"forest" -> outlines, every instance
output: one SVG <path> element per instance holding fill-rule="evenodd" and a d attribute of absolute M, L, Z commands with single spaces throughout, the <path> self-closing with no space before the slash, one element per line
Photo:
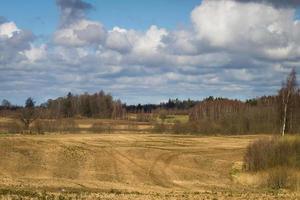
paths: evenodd
<path fill-rule="evenodd" d="M 170 99 L 166 102 L 158 104 L 149 104 L 127 105 L 119 100 L 115 100 L 111 95 L 102 91 L 92 94 L 85 93 L 80 95 L 72 94 L 70 91 L 65 97 L 61 97 L 54 99 L 50 99 L 46 102 L 36 106 L 34 99 L 30 97 L 25 101 L 25 106 L 19 106 L 13 105 L 7 100 L 3 99 L 0 109 L 1 116 L 11 116 L 23 122 L 24 126 L 28 128 L 37 119 L 62 119 L 85 118 L 112 119 L 129 119 L 132 114 L 136 115 L 136 121 L 152 122 L 154 126 L 162 132 L 196 133 L 201 134 L 236 134 L 259 133 L 296 133 L 300 131 L 300 90 L 297 83 L 296 71 L 293 69 L 279 89 L 277 95 L 259 97 L 243 101 L 236 99 L 231 99 L 211 96 L 202 100 L 197 101 L 188 99 L 189 100 Z M 188 121 L 184 122 L 175 120 L 171 123 L 166 123 L 165 119 L 173 115 L 188 115 Z M 160 119 L 159 123 L 156 118 Z"/>

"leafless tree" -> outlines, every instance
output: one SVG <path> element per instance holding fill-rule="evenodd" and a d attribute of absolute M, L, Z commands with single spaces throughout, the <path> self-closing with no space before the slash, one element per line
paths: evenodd
<path fill-rule="evenodd" d="M 25 106 L 21 111 L 21 112 L 19 116 L 20 121 L 24 124 L 26 130 L 28 131 L 31 123 L 35 120 L 36 120 L 37 116 L 35 109 L 35 103 L 31 97 L 30 97 L 26 100 L 25 105 Z"/>
<path fill-rule="evenodd" d="M 284 136 L 287 130 L 287 124 L 289 124 L 289 120 L 291 120 L 289 116 L 291 116 L 291 112 L 293 112 L 292 106 L 293 104 L 293 98 L 296 94 L 297 92 L 297 88 L 296 71 L 294 68 L 288 76 L 286 82 L 284 82 L 282 87 L 280 91 L 279 92 L 279 100 L 281 112 L 280 117 L 281 117 L 282 125 L 281 132 L 282 136 Z"/>

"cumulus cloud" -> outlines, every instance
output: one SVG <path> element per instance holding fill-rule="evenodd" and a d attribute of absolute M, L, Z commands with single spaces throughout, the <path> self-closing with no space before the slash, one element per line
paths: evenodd
<path fill-rule="evenodd" d="M 132 41 L 132 40 L 134 33 L 129 33 L 126 29 L 122 29 L 118 27 L 114 27 L 111 31 L 108 32 L 108 34 L 106 42 L 106 46 L 110 49 L 123 53 L 125 53 L 129 52 L 132 48 L 132 43 L 135 41 Z"/>
<path fill-rule="evenodd" d="M 30 47 L 30 43 L 34 38 L 33 34 L 29 31 L 19 29 L 15 23 L 13 22 L 6 21 L 2 23 L 0 23 L 0 67 L 6 65 L 10 64 L 12 62 L 18 62 L 22 60 L 23 56 L 21 52 L 29 48 Z"/>
<path fill-rule="evenodd" d="M 39 45 L 41 46 L 36 46 L 32 44 L 30 45 L 30 49 L 27 49 L 22 52 L 20 52 L 24 55 L 25 55 L 29 62 L 34 63 L 34 62 L 46 59 L 47 55 L 47 46 L 45 44 Z"/>
<path fill-rule="evenodd" d="M 253 76 L 247 69 L 228 69 L 226 70 L 225 71 L 225 72 L 229 78 L 233 78 L 240 81 L 249 81 L 253 80 L 254 77 Z"/>
<path fill-rule="evenodd" d="M 100 22 L 88 20 L 86 17 L 87 10 L 88 11 L 94 7 L 90 4 L 81 0 L 57 0 L 56 2 L 60 12 L 60 25 L 53 35 L 53 40 L 56 45 L 59 45 L 73 47 L 92 45 L 96 46 L 102 43 L 106 40 L 106 36 L 107 32 L 104 27 Z"/>
<path fill-rule="evenodd" d="M 130 103 L 138 103 L 141 99 L 155 102 L 172 97 L 184 97 L 199 98 L 211 95 L 238 98 L 247 98 L 275 92 L 280 85 L 283 75 L 288 72 L 290 68 L 300 64 L 300 22 L 295 19 L 295 10 L 291 2 L 288 6 L 267 3 L 270 1 L 205 0 L 191 12 L 191 27 L 171 30 L 154 25 L 143 31 L 123 28 L 116 26 L 109 31 L 101 22 L 86 18 L 86 12 L 94 7 L 81 0 L 56 0 L 60 11 L 60 25 L 53 34 L 53 40 L 46 45 L 35 42 L 33 34 L 20 28 L 14 23 L 3 19 L 0 25 L 0 79 L 5 81 L 8 88 L 9 82 L 19 86 L 24 94 L 31 88 L 45 88 L 43 95 L 53 97 L 64 94 L 69 90 L 73 92 L 93 92 L 100 89 L 104 89 Z M 17 80 L 29 80 L 26 84 Z M 13 66 L 19 71 L 12 71 Z M 13 72 L 18 72 L 14 79 Z M 0 86 L 0 91 L 4 91 L 3 87 Z M 16 93 L 21 94 L 19 89 Z"/>
<path fill-rule="evenodd" d="M 137 39 L 135 43 L 134 49 L 136 52 L 145 53 L 145 54 L 157 51 L 158 49 L 163 47 L 164 45 L 163 41 L 162 43 L 162 38 L 168 34 L 167 30 L 163 28 L 160 28 L 154 25 L 153 25 L 144 33 L 146 34 L 141 34 Z"/>
<path fill-rule="evenodd" d="M 245 3 L 263 3 L 272 5 L 276 7 L 282 7 L 286 8 L 291 7 L 299 7 L 300 5 L 300 1 L 298 0 L 236 0 L 234 1 Z"/>
<path fill-rule="evenodd" d="M 198 42 L 194 36 L 195 33 L 190 31 L 184 30 L 180 30 L 172 32 L 171 33 L 167 35 L 162 38 L 162 41 L 165 45 L 165 50 L 171 54 L 175 54 L 180 55 L 184 54 L 193 55 L 199 54 L 199 47 Z"/>
<path fill-rule="evenodd" d="M 269 5 L 256 3 L 250 4 L 246 4 L 228 0 L 210 1 L 205 0 L 202 4 L 193 10 L 191 17 L 199 40 L 207 40 L 212 46 L 220 48 L 225 48 L 230 51 L 243 52 L 261 56 L 262 54 L 271 59 L 287 59 L 295 53 L 297 54 L 295 47 L 300 43 L 300 34 L 299 36 L 300 27 L 298 21 L 294 21 L 295 9 L 277 9 Z"/>
<path fill-rule="evenodd" d="M 72 46 L 96 45 L 104 41 L 106 37 L 106 31 L 102 24 L 101 23 L 87 20 L 80 20 L 64 28 L 58 29 L 54 34 L 54 42 L 59 45 Z"/>
<path fill-rule="evenodd" d="M 56 0 L 56 3 L 60 11 L 60 26 L 63 27 L 67 26 L 75 22 L 84 18 L 87 11 L 93 8 L 94 7 L 90 4 L 81 0 Z"/>
<path fill-rule="evenodd" d="M 0 24 L 0 37 L 4 37 L 9 38 L 13 37 L 14 34 L 20 32 L 20 28 L 19 30 L 14 22 L 7 22 L 5 23 Z"/>
<path fill-rule="evenodd" d="M 162 41 L 164 37 L 168 35 L 168 31 L 166 29 L 158 27 L 154 25 L 144 32 L 133 31 L 129 31 L 128 34 L 132 45 L 132 49 L 131 54 L 124 57 L 123 61 L 128 64 L 135 65 L 139 65 L 150 66 L 154 67 L 161 66 L 167 64 L 168 60 L 171 57 L 161 51 L 165 47 L 165 43 Z"/>

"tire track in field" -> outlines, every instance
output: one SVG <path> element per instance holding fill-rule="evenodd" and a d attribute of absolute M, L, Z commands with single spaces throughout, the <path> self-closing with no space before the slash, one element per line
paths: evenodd
<path fill-rule="evenodd" d="M 170 180 L 170 172 L 169 174 L 167 170 L 171 170 L 170 165 L 173 161 L 174 160 L 179 157 L 182 153 L 174 153 L 170 152 L 166 153 L 162 153 L 150 164 L 150 168 L 141 165 L 134 160 L 127 156 L 122 153 L 116 149 L 113 150 L 120 156 L 126 159 L 129 163 L 135 167 L 131 168 L 133 167 L 127 168 L 134 172 L 138 174 L 137 178 L 144 182 L 143 176 L 149 177 L 151 182 L 158 186 L 167 187 L 177 186 L 178 187 L 182 188 L 184 187 L 178 184 L 177 184 Z M 156 149 L 156 147 L 136 145 L 139 143 L 149 142 L 147 140 L 141 141 L 137 141 L 141 138 L 133 136 L 132 136 L 129 138 L 133 141 L 134 147 L 138 147 L 149 150 L 152 149 Z M 131 170 L 137 167 L 141 169 L 143 173 L 140 172 L 136 170 Z M 172 143 L 174 142 L 168 141 L 161 141 L 164 143 Z M 160 162 L 163 166 L 156 169 Z M 147 138 L 150 142 L 154 142 L 152 138 Z M 162 175 L 160 175 L 156 173 L 160 170 L 161 174 Z M 158 149 L 161 151 L 165 151 L 167 149 Z M 112 146 L 114 146 L 112 142 L 108 142 Z M 119 161 L 123 162 L 119 158 L 118 162 Z M 145 150 L 143 150 L 145 153 L 143 154 L 146 154 Z M 127 167 L 128 165 L 125 164 Z"/>
<path fill-rule="evenodd" d="M 113 149 L 111 146 L 102 146 L 98 144 L 97 144 L 97 140 L 92 142 L 96 142 L 95 144 L 93 144 L 85 142 L 80 142 L 81 145 L 88 146 L 91 153 L 90 158 L 94 161 L 90 161 L 89 164 L 94 171 L 95 175 L 95 176 L 91 178 L 95 178 L 100 181 L 114 181 L 119 182 L 121 181 L 120 174 L 120 173 L 117 166 L 117 159 L 114 154 Z M 101 165 L 104 163 L 109 163 L 112 167 L 105 169 L 104 168 L 105 166 Z M 107 162 L 103 162 L 103 157 L 106 158 L 112 158 Z M 112 173 L 109 173 L 109 169 L 112 169 Z M 102 144 L 107 143 L 105 140 L 105 142 L 101 141 Z M 100 173 L 103 172 L 105 173 Z M 103 175 L 105 176 L 101 176 L 102 175 Z"/>
<path fill-rule="evenodd" d="M 83 147 L 73 144 L 62 144 L 58 150 L 57 155 L 55 161 L 55 166 L 53 174 L 54 177 L 72 179 L 78 179 L 80 175 L 80 171 L 82 170 L 84 165 L 85 165 L 87 160 L 86 156 L 87 154 L 87 150 Z"/>
<path fill-rule="evenodd" d="M 79 145 L 82 147 L 80 148 L 85 148 L 89 153 L 87 156 L 84 168 L 91 171 L 94 171 L 94 176 L 90 177 L 93 179 L 93 178 L 99 181 L 113 181 L 117 182 L 121 181 L 120 177 L 120 173 L 117 166 L 117 159 L 114 154 L 113 149 L 111 145 L 107 146 L 105 145 L 109 141 L 100 141 L 101 143 L 100 145 L 98 140 L 91 141 L 93 142 L 91 145 L 91 142 L 87 140 L 88 141 L 67 141 L 73 145 Z M 112 158 L 107 161 L 103 161 L 103 158 Z M 109 167 L 102 164 L 106 164 L 109 163 Z M 110 169 L 113 169 L 111 174 Z M 103 172 L 105 173 L 100 173 Z"/>
<path fill-rule="evenodd" d="M 109 144 L 111 148 L 111 152 L 110 156 L 112 156 L 115 161 L 116 165 L 115 168 L 117 168 L 117 164 L 121 164 L 126 170 L 131 171 L 135 178 L 137 178 L 141 183 L 145 183 L 145 178 L 146 180 L 150 177 L 150 181 L 156 185 L 161 186 L 167 187 L 168 186 L 175 185 L 174 183 L 170 182 L 167 184 L 165 184 L 150 170 L 147 167 L 140 164 L 132 158 L 123 153 L 117 149 L 115 144 L 111 141 L 107 141 L 105 142 Z M 171 162 L 177 156 L 173 155 L 172 156 L 167 158 L 164 162 L 165 162 L 165 166 L 163 172 L 165 174 L 164 176 L 166 179 L 167 175 L 167 174 L 164 170 L 165 170 L 170 167 L 169 166 Z M 140 147 L 140 145 L 135 145 L 140 141 L 137 141 L 138 138 L 133 137 L 129 138 L 132 139 L 134 145 L 132 146 L 133 145 L 126 146 L 126 148 L 131 147 L 129 148 L 135 147 L 139 147 L 143 149 L 151 149 L 151 147 L 146 147 L 144 146 Z M 146 154 L 146 150 L 141 150 L 145 152 L 144 154 Z M 150 168 L 154 169 L 154 166 Z M 149 176 L 149 170 L 151 175 Z M 154 162 L 151 163 L 155 163 L 155 160 Z M 120 176 L 119 174 L 118 177 Z"/>
<path fill-rule="evenodd" d="M 120 171 L 119 171 L 117 163 L 117 159 L 113 152 L 113 149 L 111 148 L 108 150 L 107 151 L 104 147 L 102 150 L 102 151 L 107 153 L 109 157 L 110 156 L 112 158 L 111 161 L 112 162 L 113 174 L 115 176 L 113 176 L 115 180 L 113 181 L 120 182 L 121 180 Z"/>
<path fill-rule="evenodd" d="M 148 170 L 148 174 L 152 181 L 157 185 L 164 187 L 171 187 L 176 186 L 181 188 L 185 188 L 181 185 L 177 184 L 172 181 L 170 177 L 172 175 L 168 172 L 172 171 L 170 168 L 171 163 L 181 155 L 181 153 L 174 153 L 170 152 L 168 153 L 163 153 L 158 156 L 152 163 Z M 161 172 L 161 174 L 156 173 L 158 172 Z M 161 164 L 163 166 L 158 166 Z"/>
<path fill-rule="evenodd" d="M 114 160 L 116 160 L 117 164 L 121 164 L 125 169 L 131 172 L 134 176 L 134 177 L 138 179 L 140 183 L 145 183 L 145 178 L 146 180 L 147 176 L 145 172 L 147 171 L 146 167 L 140 164 L 136 161 L 123 153 L 114 147 L 116 147 L 112 142 L 108 142 L 111 146 L 111 151 L 113 152 L 110 154 L 114 156 Z M 125 175 L 124 172 L 123 174 Z"/>

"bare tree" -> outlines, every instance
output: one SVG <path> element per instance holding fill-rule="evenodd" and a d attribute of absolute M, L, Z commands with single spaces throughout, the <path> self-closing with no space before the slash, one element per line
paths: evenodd
<path fill-rule="evenodd" d="M 24 124 L 26 130 L 29 130 L 30 125 L 37 117 L 35 110 L 35 103 L 31 97 L 30 97 L 26 100 L 25 105 L 25 106 L 22 110 L 19 117 L 21 122 Z"/>
<path fill-rule="evenodd" d="M 279 96 L 281 112 L 280 117 L 282 122 L 282 126 L 281 131 L 282 136 L 284 136 L 287 130 L 287 123 L 288 125 L 290 119 L 289 117 L 293 109 L 291 108 L 293 104 L 293 98 L 296 94 L 297 90 L 297 87 L 296 72 L 295 67 L 288 76 L 286 82 L 284 82 L 282 87 L 280 91 L 279 92 Z"/>

